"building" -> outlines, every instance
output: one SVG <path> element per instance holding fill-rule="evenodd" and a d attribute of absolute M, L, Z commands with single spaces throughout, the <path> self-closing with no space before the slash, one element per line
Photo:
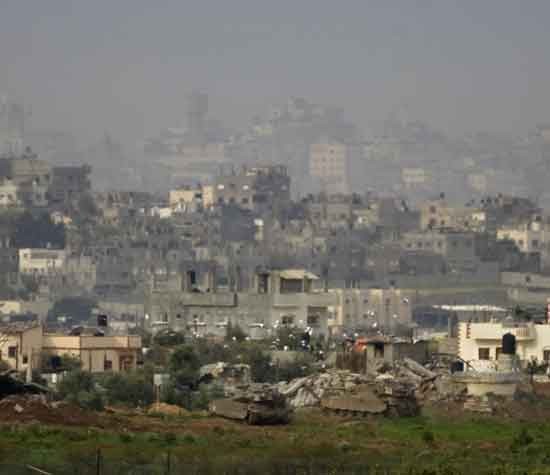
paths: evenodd
<path fill-rule="evenodd" d="M 332 142 L 319 143 L 311 144 L 309 150 L 309 171 L 310 175 L 319 186 L 319 189 L 330 194 L 337 193 L 342 193 L 346 194 L 350 192 L 349 165 L 349 158 L 350 150 L 348 145 L 342 143 Z"/>
<path fill-rule="evenodd" d="M 414 342 L 404 339 L 400 339 L 383 336 L 368 337 L 363 341 L 359 341 L 364 350 L 367 362 L 367 372 L 371 371 L 371 367 L 376 373 L 376 369 L 381 363 L 392 364 L 397 361 L 402 361 L 405 357 L 424 365 L 428 360 L 428 341 L 422 341 Z"/>
<path fill-rule="evenodd" d="M 412 322 L 413 292 L 394 288 L 386 289 L 332 289 L 328 292 L 337 296 L 336 304 L 332 312 L 333 318 L 328 322 L 333 334 L 349 331 L 368 330 L 375 328 L 390 330 L 394 329 L 398 325 L 408 325 Z"/>
<path fill-rule="evenodd" d="M 19 272 L 22 274 L 29 274 L 38 276 L 52 274 L 57 272 L 61 272 L 64 267 L 67 257 L 65 250 L 41 249 L 19 249 Z"/>
<path fill-rule="evenodd" d="M 510 333 L 516 337 L 516 353 L 523 366 L 532 360 L 536 360 L 540 363 L 545 362 L 550 362 L 550 324 L 543 324 L 510 322 L 505 321 L 496 323 L 479 323 L 463 322 L 459 323 L 458 340 L 458 355 L 464 360 L 468 362 L 476 369 L 493 368 L 502 350 L 502 338 L 504 334 Z"/>
<path fill-rule="evenodd" d="M 0 327 L 0 360 L 4 362 L 12 369 L 19 371 L 26 371 L 31 365 L 31 368 L 39 367 L 41 346 L 42 346 L 42 327 L 36 323 L 30 324 L 11 324 Z"/>
<path fill-rule="evenodd" d="M 404 234 L 401 241 L 401 247 L 404 252 L 423 253 L 443 256 L 446 262 L 451 268 L 459 270 L 473 270 L 478 262 L 476 244 L 477 246 L 476 235 L 473 233 L 462 233 L 458 232 L 446 233 L 431 231 L 433 232 L 412 232 Z"/>
<path fill-rule="evenodd" d="M 91 167 L 87 165 L 81 166 L 65 166 L 52 168 L 52 180 L 48 192 L 50 202 L 55 204 L 68 203 L 72 201 L 77 201 L 83 194 L 91 191 L 91 182 L 89 176 L 91 172 Z"/>
<path fill-rule="evenodd" d="M 405 189 L 410 190 L 419 187 L 427 187 L 431 185 L 433 181 L 433 177 L 429 170 L 422 168 L 416 168 L 411 167 L 407 168 L 402 168 L 401 173 L 401 179 Z"/>
<path fill-rule="evenodd" d="M 521 252 L 528 253 L 539 252 L 546 251 L 547 237 L 545 230 L 537 226 L 538 223 L 531 223 L 531 225 L 527 224 L 523 224 L 514 226 L 504 226 L 498 229 L 497 230 L 497 240 L 508 240 L 513 242 Z"/>
<path fill-rule="evenodd" d="M 80 361 L 82 370 L 97 373 L 108 371 L 117 372 L 135 370 L 141 357 L 141 337 L 136 335 L 114 336 L 71 336 L 48 334 L 44 334 L 42 341 L 42 358 L 51 358 L 57 356 L 70 356 Z"/>
<path fill-rule="evenodd" d="M 244 167 L 239 173 L 233 168 L 227 170 L 222 168 L 214 183 L 213 196 L 216 205 L 234 204 L 244 209 L 259 211 L 271 211 L 280 204 L 290 203 L 290 179 L 285 166 L 274 166 Z"/>
<path fill-rule="evenodd" d="M 29 206 L 42 207 L 48 205 L 48 190 L 51 183 L 51 168 L 48 162 L 39 159 L 27 148 L 26 152 L 20 157 L 14 158 L 0 158 L 0 180 L 9 180 L 13 185 L 17 187 L 17 197 L 24 205 Z"/>
<path fill-rule="evenodd" d="M 116 372 L 135 369 L 141 358 L 142 337 L 129 335 L 119 336 L 88 336 L 82 335 L 74 336 L 54 334 L 45 334 L 41 325 L 34 323 L 25 325 L 19 324 L 11 324 L 0 328 L 0 350 L 1 360 L 7 363 L 10 368 L 19 371 L 23 371 L 41 367 L 41 363 L 46 359 L 64 356 L 70 356 L 79 360 L 84 371 L 97 372 L 111 371 Z"/>
<path fill-rule="evenodd" d="M 244 332 L 254 338 L 266 338 L 280 326 L 287 326 L 302 329 L 309 327 L 317 334 L 328 335 L 329 307 L 333 307 L 337 301 L 334 294 L 313 291 L 313 283 L 318 277 L 302 269 L 287 269 L 274 271 L 263 271 L 256 274 L 252 288 L 242 292 L 218 291 L 213 284 L 214 275 L 210 272 L 207 281 L 209 291 L 204 291 L 195 284 L 201 279 L 194 270 L 187 270 L 184 285 L 184 291 L 151 292 L 146 305 L 147 323 L 153 331 L 165 328 L 189 332 L 201 336 L 224 337 L 229 323 L 240 326 Z"/>
<path fill-rule="evenodd" d="M 211 207 L 214 203 L 213 188 L 210 184 L 197 187 L 185 187 L 169 191 L 169 204 L 172 209 L 187 211 L 196 211 L 200 209 L 206 209 Z"/>
<path fill-rule="evenodd" d="M 0 179 L 0 208 L 12 208 L 20 206 L 20 202 L 18 196 L 18 188 L 9 178 Z"/>
<path fill-rule="evenodd" d="M 476 230 L 483 230 L 485 226 L 485 213 L 477 208 L 471 207 L 463 207 L 451 206 L 443 199 L 431 200 L 422 203 L 419 208 L 420 216 L 420 230 L 452 229 L 456 231 Z"/>

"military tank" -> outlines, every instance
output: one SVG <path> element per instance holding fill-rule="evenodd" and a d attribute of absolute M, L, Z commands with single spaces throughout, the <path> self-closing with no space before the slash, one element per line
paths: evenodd
<path fill-rule="evenodd" d="M 419 414 L 419 408 L 414 393 L 414 388 L 408 384 L 396 381 L 386 381 L 360 385 L 352 392 L 335 394 L 326 394 L 321 400 L 320 405 L 324 412 L 333 413 L 344 416 L 363 417 L 374 415 L 381 415 L 389 417 L 410 417 Z"/>
<path fill-rule="evenodd" d="M 209 413 L 212 415 L 245 422 L 251 425 L 285 424 L 290 421 L 291 409 L 287 404 L 286 397 L 279 393 L 277 389 L 261 385 L 252 385 L 244 389 L 239 389 L 230 397 L 212 401 L 209 405 Z"/>

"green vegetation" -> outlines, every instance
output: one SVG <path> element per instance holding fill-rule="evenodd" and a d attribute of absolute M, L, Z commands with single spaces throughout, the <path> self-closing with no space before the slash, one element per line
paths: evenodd
<path fill-rule="evenodd" d="M 28 463 L 57 474 L 95 473 L 99 454 L 101 474 L 162 473 L 229 474 L 366 474 L 451 475 L 455 474 L 500 475 L 548 473 L 549 458 L 547 448 L 550 443 L 550 423 L 543 421 L 527 425 L 508 420 L 463 417 L 450 419 L 444 416 L 403 419 L 378 419 L 374 421 L 346 421 L 324 417 L 315 412 L 297 414 L 291 425 L 275 427 L 251 427 L 208 418 L 186 417 L 141 417 L 136 427 L 124 425 L 122 420 L 114 419 L 110 429 L 70 428 L 51 427 L 35 424 L 23 426 L 4 427 L 0 432 L 0 473 L 27 473 L 17 468 Z"/>

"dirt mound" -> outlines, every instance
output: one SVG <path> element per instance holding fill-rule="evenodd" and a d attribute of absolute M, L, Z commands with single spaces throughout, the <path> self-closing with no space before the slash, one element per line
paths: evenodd
<path fill-rule="evenodd" d="M 78 407 L 62 402 L 50 402 L 42 395 L 11 395 L 0 400 L 0 421 L 5 422 L 18 422 L 22 423 L 36 421 L 47 424 L 62 425 L 95 426 L 99 427 L 103 426 L 100 416 L 94 412 L 85 411 Z"/>
<path fill-rule="evenodd" d="M 155 403 L 150 406 L 147 411 L 148 414 L 160 414 L 172 416 L 185 416 L 190 415 L 189 411 L 188 411 L 183 408 L 178 406 L 165 403 Z"/>

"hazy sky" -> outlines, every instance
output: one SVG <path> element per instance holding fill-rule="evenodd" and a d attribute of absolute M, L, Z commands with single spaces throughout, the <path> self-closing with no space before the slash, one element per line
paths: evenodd
<path fill-rule="evenodd" d="M 550 121 L 550 28 L 550 1 L 546 0 L 216 0 L 0 0 L 0 91 L 24 100 L 33 106 L 33 127 L 67 129 L 84 138 L 99 136 L 107 130 L 129 142 L 154 134 L 162 127 L 182 125 L 186 93 L 195 88 L 209 93 L 211 114 L 240 127 L 254 114 L 264 112 L 270 103 L 282 101 L 289 95 L 303 96 L 317 102 L 344 106 L 349 116 L 363 126 L 386 117 L 395 107 L 406 106 L 410 117 L 427 120 L 435 126 L 454 134 L 479 129 L 523 132 L 538 121 Z"/>

